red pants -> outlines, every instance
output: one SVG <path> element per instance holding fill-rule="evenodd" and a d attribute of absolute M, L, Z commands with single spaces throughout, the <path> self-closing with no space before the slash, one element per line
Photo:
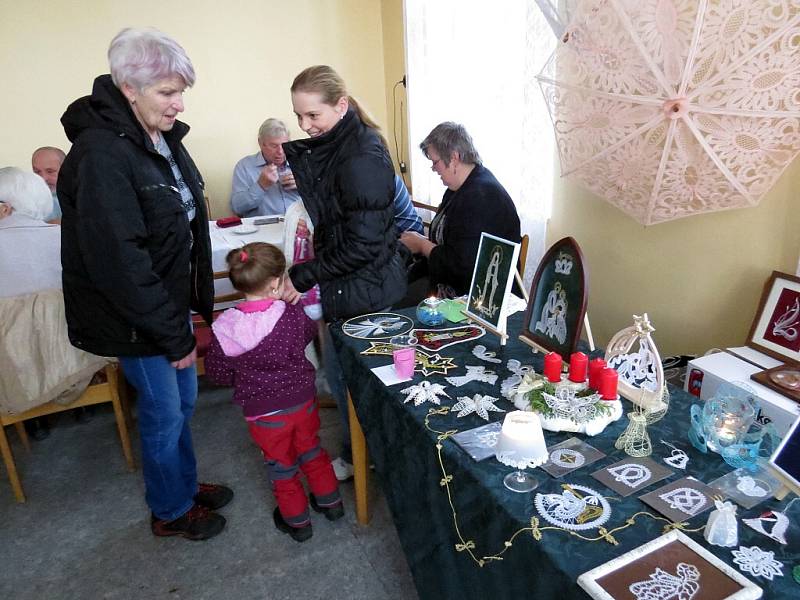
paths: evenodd
<path fill-rule="evenodd" d="M 316 399 L 312 399 L 291 412 L 263 417 L 248 423 L 251 436 L 262 450 L 272 489 L 282 516 L 287 523 L 295 527 L 302 527 L 309 523 L 308 499 L 300 479 L 300 470 L 305 474 L 311 491 L 320 506 L 330 507 L 341 503 L 337 481 L 327 453 L 321 446 L 318 434 L 320 423 Z"/>

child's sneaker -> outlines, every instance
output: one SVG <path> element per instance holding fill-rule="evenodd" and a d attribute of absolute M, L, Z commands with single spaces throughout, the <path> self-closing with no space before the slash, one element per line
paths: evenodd
<path fill-rule="evenodd" d="M 180 536 L 192 540 L 204 540 L 215 536 L 221 532 L 226 523 L 225 518 L 195 503 L 189 511 L 180 517 L 170 521 L 159 519 L 151 514 L 151 530 L 155 536 Z"/>
<path fill-rule="evenodd" d="M 338 457 L 331 461 L 334 473 L 338 481 L 343 482 L 352 478 L 354 474 L 354 469 L 352 464 L 347 462 L 341 457 Z"/>
<path fill-rule="evenodd" d="M 286 522 L 282 516 L 278 507 L 276 507 L 273 513 L 274 522 L 277 529 L 289 535 L 297 542 L 303 542 L 311 538 L 313 533 L 312 527 L 310 523 L 307 525 L 299 528 L 293 527 Z"/>
<path fill-rule="evenodd" d="M 311 506 L 315 512 L 321 513 L 330 521 L 336 521 L 344 516 L 343 502 L 340 499 L 337 504 L 327 507 L 319 505 L 314 495 L 311 493 L 309 497 Z"/>

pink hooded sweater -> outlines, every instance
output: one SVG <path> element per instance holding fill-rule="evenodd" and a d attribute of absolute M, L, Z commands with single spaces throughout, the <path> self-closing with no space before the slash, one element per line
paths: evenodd
<path fill-rule="evenodd" d="M 206 376 L 214 383 L 234 387 L 233 402 L 240 405 L 247 419 L 299 405 L 315 396 L 315 370 L 305 355 L 305 347 L 317 334 L 317 325 L 305 313 L 301 305 L 290 305 L 281 301 L 261 300 L 245 302 L 225 311 L 212 325 L 213 335 L 205 361 Z"/>

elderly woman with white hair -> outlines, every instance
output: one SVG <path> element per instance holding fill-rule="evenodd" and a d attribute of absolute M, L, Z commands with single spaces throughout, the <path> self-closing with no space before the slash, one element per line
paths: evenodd
<path fill-rule="evenodd" d="M 61 119 L 64 129 L 73 145 L 61 169 L 56 189 L 62 206 L 62 259 L 65 307 L 71 343 L 93 354 L 118 357 L 125 375 L 138 391 L 138 420 L 142 449 L 142 467 L 153 533 L 158 536 L 182 536 L 189 539 L 208 539 L 223 530 L 225 518 L 213 512 L 229 502 L 234 493 L 225 486 L 198 483 L 190 423 L 197 395 L 196 346 L 189 319 L 192 308 L 211 323 L 213 292 L 208 217 L 203 199 L 203 179 L 182 142 L 190 127 L 176 118 L 184 109 L 183 94 L 195 81 L 195 70 L 181 45 L 163 33 L 153 29 L 124 29 L 112 40 L 108 53 L 111 74 L 96 77 L 91 95 L 72 102 Z"/>
<path fill-rule="evenodd" d="M 60 256 L 61 236 L 60 227 L 44 222 L 52 207 L 52 195 L 45 181 L 39 176 L 15 167 L 0 168 L 0 282 L 0 297 L 19 296 L 44 290 L 61 288 L 61 263 Z"/>

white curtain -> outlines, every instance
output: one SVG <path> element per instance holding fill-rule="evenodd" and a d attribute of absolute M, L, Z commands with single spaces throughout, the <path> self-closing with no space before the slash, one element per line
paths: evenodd
<path fill-rule="evenodd" d="M 448 120 L 462 123 L 472 136 L 485 166 L 492 171 L 514 200 L 522 222 L 522 233 L 530 236 L 530 242 L 525 279 L 529 282 L 544 251 L 545 229 L 550 210 L 556 157 L 552 127 L 540 90 L 534 79 L 553 50 L 556 40 L 548 21 L 534 2 L 527 0 L 502 0 L 491 3 L 484 0 L 405 0 L 405 22 L 410 161 L 412 169 L 412 186 L 415 199 L 434 204 L 440 203 L 444 187 L 419 149 L 419 144 L 437 123 Z"/>

